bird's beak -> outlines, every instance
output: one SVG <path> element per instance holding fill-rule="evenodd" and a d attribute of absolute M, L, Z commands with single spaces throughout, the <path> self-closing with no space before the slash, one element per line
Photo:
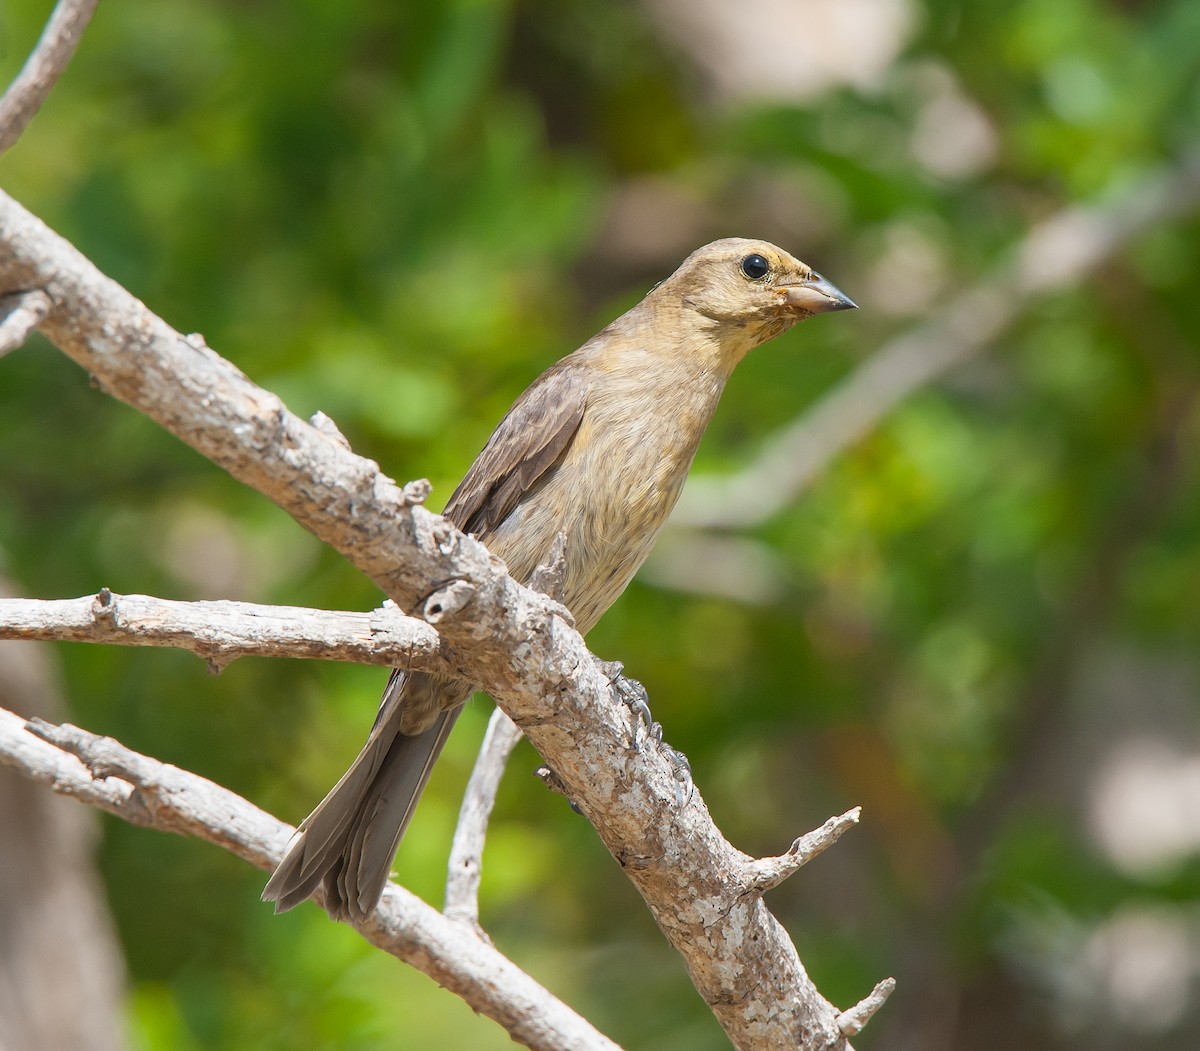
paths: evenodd
<path fill-rule="evenodd" d="M 778 289 L 786 306 L 809 315 L 857 308 L 857 304 L 830 282 L 814 271 L 811 279 L 792 285 L 783 286 Z"/>

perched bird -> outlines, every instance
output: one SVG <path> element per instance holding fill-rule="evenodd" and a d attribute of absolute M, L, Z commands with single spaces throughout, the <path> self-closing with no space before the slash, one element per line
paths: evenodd
<path fill-rule="evenodd" d="M 585 634 L 624 590 L 650 550 L 679 495 L 699 443 L 734 367 L 754 348 L 814 314 L 854 308 L 856 304 L 808 266 L 769 242 L 733 238 L 716 241 L 694 252 L 639 303 L 574 352 L 547 370 L 518 398 L 450 498 L 443 514 L 503 559 L 513 577 L 526 582 L 547 558 L 560 530 L 566 537 L 561 599 Z M 374 910 L 389 876 L 395 852 L 450 729 L 474 687 L 467 682 L 397 669 L 392 672 L 368 741 L 344 776 L 302 824 L 262 895 L 283 912 L 324 886 L 326 908 L 336 917 L 360 920 Z"/>

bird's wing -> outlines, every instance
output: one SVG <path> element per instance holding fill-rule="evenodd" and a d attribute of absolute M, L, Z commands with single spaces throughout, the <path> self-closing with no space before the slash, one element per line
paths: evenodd
<path fill-rule="evenodd" d="M 449 500 L 443 513 L 461 529 L 484 540 L 511 512 L 519 501 L 562 456 L 579 427 L 587 400 L 588 386 L 583 370 L 567 358 L 544 373 L 522 394 L 498 426 Z"/>

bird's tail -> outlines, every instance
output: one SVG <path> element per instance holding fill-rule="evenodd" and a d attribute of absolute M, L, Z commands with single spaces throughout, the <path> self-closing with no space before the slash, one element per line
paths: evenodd
<path fill-rule="evenodd" d="M 263 890 L 263 900 L 276 902 L 276 912 L 287 911 L 310 897 L 319 885 L 323 885 L 326 910 L 339 919 L 362 920 L 374 910 L 390 874 L 393 858 L 437 758 L 461 709 L 461 702 L 440 711 L 433 725 L 420 734 L 408 735 L 399 730 L 402 696 L 405 674 L 395 672 L 368 741 L 346 773 L 299 827 L 285 855 Z"/>

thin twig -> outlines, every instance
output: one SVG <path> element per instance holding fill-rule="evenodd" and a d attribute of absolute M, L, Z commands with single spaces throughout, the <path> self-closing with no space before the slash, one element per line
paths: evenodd
<path fill-rule="evenodd" d="M 31 334 L 48 314 L 53 302 L 45 292 L 36 289 L 0 298 L 0 358 L 23 345 Z"/>
<path fill-rule="evenodd" d="M 237 795 L 202 777 L 132 751 L 111 738 L 98 737 L 76 727 L 27 720 L 0 708 L 0 761 L 60 792 L 140 826 L 205 840 L 230 852 L 262 870 L 271 871 L 279 860 L 294 830 Z M 504 956 L 400 887 L 390 884 L 377 911 L 357 929 L 368 942 L 420 969 L 505 1028 L 515 1040 L 538 1051 L 572 1048 L 581 1051 L 621 1050 Z"/>
<path fill-rule="evenodd" d="M 863 437 L 906 396 L 985 349 L 1037 299 L 1079 282 L 1115 255 L 1129 241 L 1157 223 L 1194 210 L 1200 202 L 1200 150 L 1192 150 L 1173 167 L 1154 172 L 1107 203 L 1094 206 L 1070 206 L 1033 228 L 1004 262 L 973 287 L 952 299 L 943 311 L 890 342 L 801 416 L 768 439 L 758 457 L 745 468 L 726 478 L 694 477 L 688 484 L 670 520 L 671 527 L 728 529 L 749 527 L 768 520 L 791 503 L 837 455 Z"/>
<path fill-rule="evenodd" d="M 829 818 L 822 826 L 796 839 L 787 852 L 779 856 L 756 859 L 747 866 L 747 883 L 750 888 L 760 893 L 777 886 L 814 858 L 837 842 L 844 833 L 859 822 L 861 815 L 861 807 L 855 807 L 839 816 Z"/>
<path fill-rule="evenodd" d="M 844 1012 L 838 1017 L 837 1024 L 842 1033 L 849 1037 L 857 1035 L 874 1015 L 884 1004 L 896 987 L 895 978 L 889 977 L 879 982 L 868 996 L 853 1007 Z"/>
<path fill-rule="evenodd" d="M 0 599 L 0 639 L 51 640 L 182 648 L 203 657 L 215 671 L 242 655 L 336 660 L 377 666 L 398 666 L 453 675 L 441 650 L 441 638 L 431 625 L 388 606 L 368 612 L 333 611 L 226 601 L 181 602 L 140 595 L 118 595 L 105 588 L 95 595 L 63 600 Z"/>
<path fill-rule="evenodd" d="M 6 151 L 15 143 L 41 106 L 70 61 L 100 0 L 59 0 L 36 46 L 20 72 L 0 100 L 0 153 Z"/>
<path fill-rule="evenodd" d="M 478 897 L 482 868 L 482 854 L 490 816 L 509 755 L 521 738 L 521 731 L 501 709 L 496 708 L 493 712 L 478 756 L 465 792 L 449 856 L 444 911 L 446 917 L 468 924 L 481 938 L 488 939 L 480 926 Z"/>

